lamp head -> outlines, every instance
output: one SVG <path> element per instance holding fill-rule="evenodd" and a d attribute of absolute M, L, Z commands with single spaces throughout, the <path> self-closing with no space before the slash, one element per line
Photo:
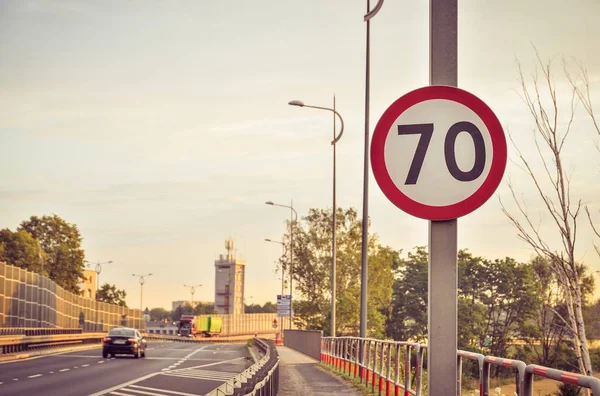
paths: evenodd
<path fill-rule="evenodd" d="M 305 106 L 303 102 L 298 100 L 293 100 L 288 103 L 288 104 L 292 106 L 304 107 Z"/>
<path fill-rule="evenodd" d="M 265 204 L 270 205 L 274 205 L 274 202 L 270 201 L 266 201 L 268 202 L 265 202 Z"/>

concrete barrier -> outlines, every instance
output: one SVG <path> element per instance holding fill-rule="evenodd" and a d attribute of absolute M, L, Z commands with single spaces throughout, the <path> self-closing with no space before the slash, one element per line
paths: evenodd
<path fill-rule="evenodd" d="M 284 345 L 307 355 L 315 359 L 320 360 L 321 356 L 321 339 L 323 335 L 323 332 L 319 330 L 284 330 L 284 339 L 283 341 Z"/>

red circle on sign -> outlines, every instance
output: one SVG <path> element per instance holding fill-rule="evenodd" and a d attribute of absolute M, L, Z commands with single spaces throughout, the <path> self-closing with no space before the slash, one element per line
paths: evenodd
<path fill-rule="evenodd" d="M 451 86 L 427 86 L 410 92 L 396 100 L 382 115 L 375 128 L 371 145 L 371 164 L 376 181 L 384 194 L 394 205 L 411 215 L 428 220 L 446 220 L 458 218 L 472 212 L 484 204 L 493 194 L 501 182 L 506 167 L 507 157 L 507 145 L 503 129 L 498 119 L 491 109 L 480 99 L 467 91 Z M 471 110 L 483 121 L 490 135 L 493 155 L 491 166 L 484 182 L 474 193 L 461 201 L 449 205 L 439 206 L 428 205 L 414 200 L 402 192 L 396 185 L 389 174 L 385 160 L 385 144 L 389 133 L 393 125 L 402 113 L 418 103 L 438 99 L 448 100 L 459 103 Z"/>

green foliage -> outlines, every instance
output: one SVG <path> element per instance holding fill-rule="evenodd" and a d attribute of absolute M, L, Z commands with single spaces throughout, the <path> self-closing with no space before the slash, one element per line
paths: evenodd
<path fill-rule="evenodd" d="M 325 334 L 330 334 L 331 270 L 331 254 L 332 210 L 310 209 L 307 216 L 300 220 L 300 224 L 294 224 L 294 241 L 293 246 L 294 266 L 293 270 L 295 298 L 294 305 L 296 324 L 302 328 L 318 329 L 323 330 Z M 361 222 L 355 209 L 347 209 L 337 208 L 336 237 L 337 250 L 336 271 L 336 334 L 358 334 L 360 309 L 360 284 L 361 258 Z M 392 269 L 398 264 L 399 253 L 390 248 L 382 246 L 378 243 L 376 235 L 370 235 L 368 243 L 369 264 L 368 307 L 368 336 L 382 336 L 387 312 L 391 298 L 393 279 Z M 284 238 L 284 243 L 289 244 L 290 236 L 289 229 Z"/>
<path fill-rule="evenodd" d="M 97 300 L 101 302 L 127 307 L 126 300 L 125 302 L 126 295 L 126 291 L 117 289 L 115 285 L 110 285 L 106 282 L 97 292 Z"/>
<path fill-rule="evenodd" d="M 565 383 L 559 385 L 559 390 L 553 394 L 556 396 L 579 396 L 581 393 L 581 388 L 578 386 Z"/>
<path fill-rule="evenodd" d="M 171 312 L 163 308 L 158 307 L 160 308 L 154 308 L 150 310 L 150 320 L 153 321 L 164 321 L 166 318 L 167 320 L 171 318 Z"/>
<path fill-rule="evenodd" d="M 41 217 L 33 216 L 28 220 L 21 223 L 18 231 L 26 231 L 34 238 L 39 241 L 43 250 L 46 254 L 45 269 L 51 279 L 66 290 L 75 293 L 80 293 L 79 282 L 83 278 L 84 260 L 84 252 L 81 246 L 82 239 L 76 225 L 68 223 L 57 215 L 53 214 L 52 216 L 43 216 Z"/>
<path fill-rule="evenodd" d="M 252 313 L 276 313 L 277 311 L 276 304 L 275 304 L 271 302 L 267 302 L 263 305 L 255 304 L 245 305 L 245 313 L 249 314 Z"/>
<path fill-rule="evenodd" d="M 193 313 L 196 315 L 210 314 L 214 314 L 216 312 L 214 308 L 214 304 L 208 304 L 198 303 L 194 305 L 194 308 Z"/>
<path fill-rule="evenodd" d="M 44 259 L 46 255 L 42 249 L 39 242 L 28 232 L 24 230 L 13 232 L 7 228 L 0 231 L 0 261 L 3 261 L 11 265 L 41 274 L 44 269 Z"/>
<path fill-rule="evenodd" d="M 520 264 L 510 258 L 492 261 L 477 257 L 462 249 L 458 254 L 458 344 L 459 348 L 505 356 L 510 340 L 518 334 L 522 325 L 533 316 L 536 305 L 539 301 L 537 297 L 538 291 L 531 266 L 526 264 Z M 407 340 L 424 341 L 427 336 L 428 270 L 428 253 L 425 247 L 417 247 L 401 260 L 396 273 L 392 309 L 386 324 L 386 331 L 389 336 L 397 340 Z"/>

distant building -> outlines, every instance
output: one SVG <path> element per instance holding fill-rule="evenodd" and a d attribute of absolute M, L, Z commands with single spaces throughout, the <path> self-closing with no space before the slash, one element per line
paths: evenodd
<path fill-rule="evenodd" d="M 96 284 L 97 274 L 94 270 L 88 269 L 84 269 L 83 274 L 83 280 L 80 284 L 81 291 L 81 295 L 87 298 L 95 300 L 96 298 L 96 289 L 97 285 Z"/>
<path fill-rule="evenodd" d="M 246 263 L 244 260 L 238 259 L 233 255 L 234 247 L 233 241 L 230 237 L 225 243 L 225 247 L 227 250 L 227 256 L 220 255 L 219 259 L 215 261 L 215 310 L 217 314 L 244 314 L 244 309 L 245 267 Z"/>

